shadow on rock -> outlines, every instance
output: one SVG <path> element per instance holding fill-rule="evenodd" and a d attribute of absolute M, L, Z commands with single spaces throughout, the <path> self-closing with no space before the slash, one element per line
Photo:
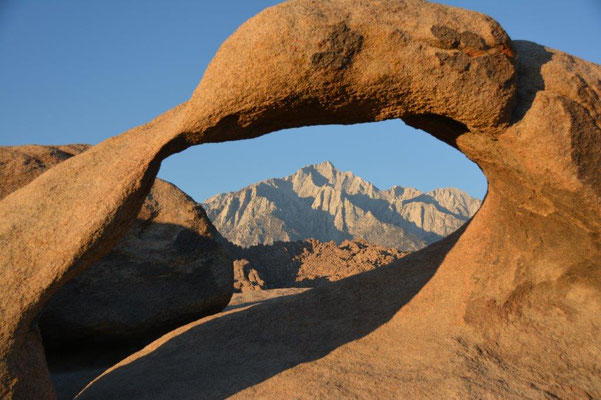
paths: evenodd
<path fill-rule="evenodd" d="M 319 359 L 341 346 L 365 336 L 391 319 L 405 304 L 409 302 L 432 277 L 447 253 L 453 247 L 465 227 L 441 241 L 387 266 L 313 289 L 297 295 L 270 300 L 249 308 L 191 324 L 169 334 L 123 362 L 89 385 L 79 396 L 83 399 L 125 398 L 146 398 L 150 392 L 153 398 L 196 398 L 215 399 L 227 397 L 266 380 L 281 372 L 300 364 Z"/>
<path fill-rule="evenodd" d="M 531 107 L 537 93 L 545 89 L 545 83 L 542 76 L 542 66 L 550 61 L 552 57 L 552 53 L 546 50 L 544 46 L 528 41 L 513 41 L 513 44 L 518 51 L 519 55 L 517 66 L 517 71 L 519 78 L 517 89 L 517 104 L 513 111 L 511 120 L 512 124 L 519 123 Z"/>
<path fill-rule="evenodd" d="M 201 235 L 193 230 L 181 225 L 155 222 L 151 223 L 138 219 L 136 225 L 124 240 L 107 255 L 63 286 L 51 297 L 40 318 L 40 326 L 46 348 L 61 351 L 79 348 L 85 350 L 96 346 L 129 345 L 144 345 L 181 325 L 221 311 L 228 304 L 232 291 L 231 261 L 214 238 Z"/>

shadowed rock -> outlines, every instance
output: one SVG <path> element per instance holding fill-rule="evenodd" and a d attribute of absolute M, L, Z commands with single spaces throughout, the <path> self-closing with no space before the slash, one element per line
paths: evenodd
<path fill-rule="evenodd" d="M 268 9 L 245 24 L 222 45 L 190 100 L 149 123 L 108 140 L 58 165 L 0 201 L 0 279 L 3 289 L 0 306 L 4 323 L 0 331 L 0 381 L 3 396 L 15 398 L 49 398 L 53 396 L 35 320 L 51 293 L 109 250 L 131 227 L 164 157 L 194 144 L 249 138 L 280 129 L 310 124 L 351 123 L 401 118 L 461 150 L 481 167 L 489 181 L 489 192 L 480 210 L 466 228 L 388 268 L 382 268 L 281 300 L 202 321 L 192 337 L 186 334 L 193 326 L 183 327 L 103 374 L 82 393 L 82 398 L 189 397 L 220 397 L 237 394 L 241 397 L 383 397 L 601 397 L 599 310 L 601 303 L 601 177 L 601 67 L 532 43 L 511 41 L 495 21 L 484 15 L 418 0 L 365 2 L 295 0 Z M 160 362 L 163 379 L 157 379 L 156 362 Z"/>
<path fill-rule="evenodd" d="M 219 311 L 226 307 L 233 292 L 232 260 L 221 247 L 219 235 L 208 219 L 201 206 L 170 183 L 157 179 L 144 203 L 133 228 L 111 252 L 65 285 L 52 296 L 40 318 L 40 325 L 45 346 L 62 347 L 86 346 L 104 343 L 122 343 L 143 344 L 180 325 Z"/>
<path fill-rule="evenodd" d="M 201 206 L 172 184 L 156 178 L 150 193 L 146 198 L 134 225 L 125 238 L 107 255 L 58 290 L 47 304 L 39 322 L 46 347 L 81 351 L 80 347 L 113 344 L 143 345 L 180 325 L 221 310 L 227 305 L 233 290 L 232 261 L 221 247 L 222 239 L 209 220 Z M 30 182 L 49 168 L 88 149 L 89 145 L 70 145 L 66 146 L 34 146 L 0 147 L 0 198 Z"/>

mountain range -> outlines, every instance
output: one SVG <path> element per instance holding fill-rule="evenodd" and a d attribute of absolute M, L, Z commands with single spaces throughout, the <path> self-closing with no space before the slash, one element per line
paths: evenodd
<path fill-rule="evenodd" d="M 348 171 L 344 172 L 337 169 L 328 161 L 320 164 L 306 166 L 285 178 L 273 178 L 252 184 L 236 192 L 218 194 L 206 200 L 203 204 L 209 217 L 222 235 L 235 244 L 245 247 L 260 244 L 270 244 L 276 241 L 293 241 L 311 238 L 339 243 L 349 239 L 362 239 L 371 243 L 406 251 L 417 250 L 453 232 L 469 220 L 480 207 L 481 201 L 456 188 L 441 188 L 426 192 L 408 187 L 396 186 L 382 191 L 369 182 Z"/>

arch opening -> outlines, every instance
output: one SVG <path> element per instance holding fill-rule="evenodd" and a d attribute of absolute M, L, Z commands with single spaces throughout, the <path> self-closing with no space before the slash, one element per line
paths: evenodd
<path fill-rule="evenodd" d="M 374 244 L 385 245 L 405 251 L 413 251 L 439 240 L 457 229 L 475 214 L 486 192 L 486 179 L 479 167 L 457 149 L 455 138 L 468 131 L 465 125 L 441 116 L 422 115 L 409 118 L 406 125 L 399 119 L 352 125 L 321 125 L 278 131 L 250 140 L 213 143 L 197 146 L 164 161 L 158 176 L 176 184 L 206 207 L 210 218 L 224 237 L 238 245 L 247 246 L 272 243 L 279 240 L 290 241 L 314 238 L 321 240 L 366 239 Z M 377 235 L 354 232 L 346 222 L 349 210 L 344 207 L 345 201 L 349 204 L 351 216 L 361 212 L 356 224 L 371 218 L 386 227 L 410 234 L 415 238 L 413 246 L 390 240 L 391 233 L 387 232 L 388 239 L 378 240 Z M 365 188 L 352 187 L 350 191 L 335 179 L 348 179 L 333 176 L 321 177 L 326 184 L 311 183 L 311 190 L 296 181 L 303 178 L 303 173 L 327 161 L 333 164 L 334 173 L 343 176 L 350 172 Z M 320 227 L 314 226 L 308 229 L 302 226 L 311 215 L 320 220 Z M 337 199 L 327 205 L 319 204 L 324 193 Z M 198 168 L 199 159 L 212 168 Z M 315 214 L 316 210 L 324 211 L 327 217 Z M 269 194 L 258 192 L 269 186 Z M 428 131 L 426 136 L 413 127 Z M 277 195 L 287 199 L 278 201 Z"/>

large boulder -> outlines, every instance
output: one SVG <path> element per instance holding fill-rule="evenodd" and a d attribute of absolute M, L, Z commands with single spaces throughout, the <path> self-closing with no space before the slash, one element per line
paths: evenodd
<path fill-rule="evenodd" d="M 0 316 L 0 398 L 55 398 L 37 326 L 38 316 L 54 291 L 110 251 L 132 226 L 164 158 L 194 144 L 251 138 L 280 129 L 313 124 L 355 123 L 400 118 L 455 147 L 480 166 L 489 181 L 489 191 L 479 211 L 466 227 L 425 249 L 400 259 L 396 264 L 334 282 L 299 295 L 238 310 L 177 329 L 103 374 L 82 393 L 81 398 L 221 398 L 231 395 L 262 398 L 296 397 L 481 398 L 601 398 L 600 350 L 601 260 L 601 66 L 529 42 L 512 42 L 500 26 L 485 15 L 423 1 L 293 0 L 268 9 L 243 25 L 222 45 L 190 100 L 142 126 L 105 141 L 51 169 L 0 201 Z"/>
<path fill-rule="evenodd" d="M 77 341 L 141 343 L 200 317 L 218 312 L 227 306 L 233 292 L 233 280 L 232 261 L 221 245 L 222 240 L 201 206 L 171 183 L 157 179 L 147 197 L 132 229 L 107 255 L 67 283 L 52 296 L 40 318 L 40 326 L 45 345 L 64 344 L 71 346 Z"/>
<path fill-rule="evenodd" d="M 95 343 L 141 344 L 182 324 L 222 310 L 228 303 L 233 291 L 232 261 L 221 244 L 223 240 L 212 224 L 201 206 L 171 183 L 156 178 L 149 194 L 146 198 L 133 227 L 111 252 L 60 288 L 48 302 L 40 318 L 40 325 L 45 346 L 50 347 L 85 345 Z M 47 169 L 87 149 L 87 145 L 39 146 L 0 147 L 0 198 L 31 181 Z"/>

